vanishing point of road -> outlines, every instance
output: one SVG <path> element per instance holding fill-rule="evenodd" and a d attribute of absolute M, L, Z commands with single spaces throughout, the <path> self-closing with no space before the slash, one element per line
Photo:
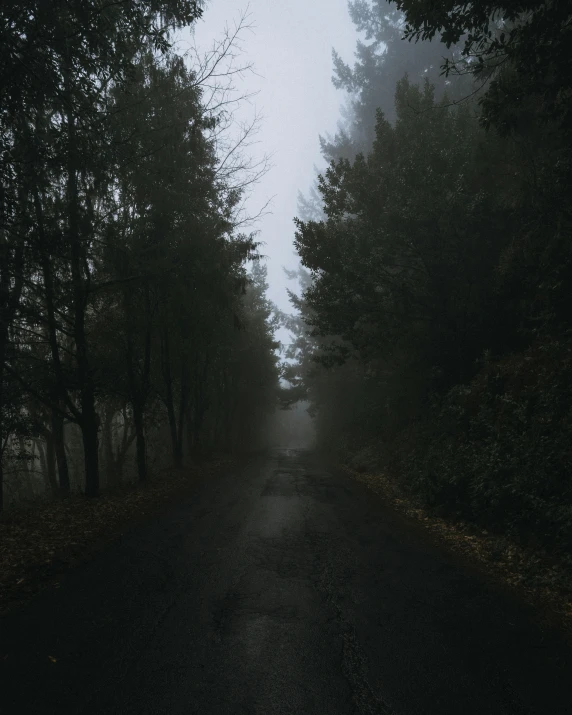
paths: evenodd
<path fill-rule="evenodd" d="M 66 574 L 58 589 L 47 590 L 22 609 L 2 618 L 2 652 L 9 655 L 1 665 L 0 711 L 5 715 L 296 715 L 362 715 L 555 715 L 572 713 L 572 647 L 564 637 L 535 622 L 532 612 L 484 577 L 434 545 L 419 528 L 393 512 L 363 486 L 330 469 L 309 451 L 284 450 L 252 459 L 217 476 L 199 481 L 181 501 L 129 532 L 87 564 Z"/>

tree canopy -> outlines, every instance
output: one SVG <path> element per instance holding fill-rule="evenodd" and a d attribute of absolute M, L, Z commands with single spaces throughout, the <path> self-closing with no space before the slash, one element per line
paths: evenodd
<path fill-rule="evenodd" d="M 569 191 L 572 182 L 570 128 L 570 9 L 568 3 L 463 3 L 398 0 L 392 3 L 363 1 L 350 3 L 353 20 L 366 37 L 358 46 L 357 64 L 351 69 L 336 56 L 334 84 L 350 93 L 351 120 L 335 138 L 321 144 L 327 164 L 296 222 L 295 245 L 305 270 L 301 294 L 294 296 L 297 361 L 290 367 L 293 394 L 310 398 L 321 444 L 361 467 L 387 469 L 408 493 L 426 504 L 528 540 L 554 518 L 559 527 L 542 533 L 552 548 L 569 549 L 572 523 L 569 483 L 570 455 L 565 445 L 571 410 L 563 404 L 569 397 L 571 226 Z"/>
<path fill-rule="evenodd" d="M 272 307 L 264 300 L 264 269 L 251 266 L 259 259 L 256 235 L 242 233 L 241 203 L 246 186 L 257 177 L 248 160 L 229 162 L 221 150 L 221 139 L 229 127 L 228 102 L 214 102 L 204 92 L 205 67 L 194 66 L 171 46 L 174 31 L 190 24 L 203 12 L 201 3 L 184 0 L 109 3 L 93 0 L 54 6 L 44 3 L 7 2 L 0 8 L 2 86 L 0 100 L 0 440 L 4 493 L 12 503 L 43 490 L 64 494 L 82 488 L 88 496 L 96 496 L 101 486 L 120 481 L 124 471 L 146 481 L 150 466 L 170 462 L 161 445 L 170 443 L 170 458 L 178 467 L 200 449 L 232 449 L 247 434 L 252 438 L 276 399 L 278 374 Z"/>

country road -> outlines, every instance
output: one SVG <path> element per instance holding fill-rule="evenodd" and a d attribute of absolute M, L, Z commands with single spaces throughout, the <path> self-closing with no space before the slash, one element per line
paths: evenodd
<path fill-rule="evenodd" d="M 65 575 L 59 588 L 44 592 L 25 608 L 2 619 L 0 711 L 5 715 L 53 714 L 120 715 L 343 715 L 369 713 L 400 715 L 554 715 L 572 713 L 572 647 L 562 637 L 535 624 L 530 610 L 429 542 L 421 530 L 387 508 L 363 486 L 326 467 L 310 452 L 286 450 L 255 458 L 208 481 L 199 482 L 182 502 L 134 529 L 87 564 Z"/>

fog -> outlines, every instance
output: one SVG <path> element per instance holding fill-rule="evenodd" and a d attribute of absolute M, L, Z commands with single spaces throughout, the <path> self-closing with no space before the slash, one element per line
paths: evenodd
<path fill-rule="evenodd" d="M 559 476 L 570 474 L 570 275 L 571 97 L 568 47 L 570 23 L 562 3 L 531 4 L 525 15 L 493 4 L 489 23 L 470 2 L 461 14 L 445 11 L 445 3 L 311 0 L 238 2 L 178 0 L 50 3 L 1 3 L 0 172 L 0 508 L 82 492 L 88 497 L 192 465 L 199 457 L 260 449 L 266 436 L 276 447 L 315 444 L 336 461 L 390 472 L 422 501 L 491 529 L 531 535 L 532 526 L 560 520 L 551 545 L 570 545 L 570 490 Z"/>
<path fill-rule="evenodd" d="M 14 0 L 0 3 L 0 605 L 7 630 L 0 658 L 7 674 L 2 713 L 255 713 L 570 712 L 570 648 L 551 629 L 572 623 L 572 294 L 572 95 L 570 2 L 454 4 L 440 0 L 226 0 Z M 409 528 L 412 517 L 463 555 L 456 567 Z M 472 577 L 465 567 L 472 558 L 492 586 L 497 577 L 529 603 L 526 609 Z"/>
<path fill-rule="evenodd" d="M 252 227 L 260 232 L 259 239 L 263 242 L 262 253 L 268 257 L 269 296 L 281 310 L 290 311 L 286 289 L 287 282 L 282 267 L 293 268 L 299 264 L 292 245 L 294 232 L 293 219 L 297 212 L 297 193 L 308 189 L 315 178 L 314 166 L 325 166 L 320 153 L 319 136 L 336 131 L 343 95 L 331 84 L 333 47 L 347 62 L 352 60 L 357 36 L 344 1 L 314 0 L 310 3 L 300 0 L 284 3 L 254 0 L 248 4 L 239 1 L 226 0 L 209 3 L 195 29 L 193 41 L 187 33 L 183 41 L 195 42 L 200 51 L 209 50 L 215 37 L 222 37 L 226 27 L 232 28 L 245 14 L 248 27 L 241 35 L 239 63 L 253 68 L 234 80 L 238 94 L 255 95 L 248 101 L 240 104 L 236 112 L 236 122 L 249 121 L 256 113 L 261 115 L 255 151 L 259 156 L 270 155 L 271 167 L 266 175 L 253 189 L 247 203 L 247 211 L 254 216 L 271 200 L 267 213 Z M 283 341 L 288 339 L 287 331 L 281 330 L 279 336 Z"/>
<path fill-rule="evenodd" d="M 289 409 L 279 410 L 269 419 L 265 436 L 265 446 L 275 449 L 313 449 L 316 445 L 316 433 L 314 421 L 310 416 L 308 410 L 310 406 L 308 402 L 298 402 Z"/>
<path fill-rule="evenodd" d="M 268 273 L 268 297 L 282 312 L 292 312 L 286 288 L 296 291 L 300 288 L 286 277 L 284 268 L 293 270 L 300 264 L 293 247 L 294 229 L 293 220 L 298 211 L 297 200 L 299 192 L 306 193 L 315 179 L 316 170 L 325 166 L 318 137 L 336 133 L 344 94 L 333 86 L 331 79 L 333 71 L 332 49 L 351 63 L 358 34 L 350 19 L 346 2 L 321 0 L 309 3 L 298 0 L 286 4 L 255 0 L 248 3 L 227 1 L 210 3 L 194 29 L 182 35 L 180 45 L 191 44 L 201 57 L 207 54 L 214 42 L 243 23 L 245 27 L 238 35 L 232 67 L 248 67 L 233 78 L 234 97 L 246 96 L 233 109 L 237 135 L 241 126 L 257 118 L 257 132 L 249 151 L 256 158 L 268 157 L 268 171 L 251 189 L 245 204 L 245 214 L 257 217 L 247 228 L 257 232 Z M 297 403 L 288 410 L 279 410 L 272 419 L 267 439 L 274 447 L 307 448 L 315 443 L 315 427 L 307 411 L 308 403 Z M 284 347 L 289 343 L 292 335 L 281 325 L 275 335 Z"/>

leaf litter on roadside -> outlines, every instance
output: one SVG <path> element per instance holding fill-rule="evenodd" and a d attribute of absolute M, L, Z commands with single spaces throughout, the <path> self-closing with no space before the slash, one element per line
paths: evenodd
<path fill-rule="evenodd" d="M 65 500 L 52 502 L 40 507 L 5 514 L 0 521 L 0 612 L 4 612 L 25 601 L 46 586 L 59 587 L 58 576 L 68 568 L 89 558 L 103 546 L 119 536 L 125 528 L 139 521 L 175 497 L 196 478 L 213 473 L 227 465 L 230 460 L 219 458 L 182 471 L 165 471 L 144 486 L 128 487 L 92 500 L 77 495 Z"/>
<path fill-rule="evenodd" d="M 475 526 L 460 522 L 452 522 L 433 515 L 408 501 L 397 489 L 394 483 L 385 475 L 357 471 L 343 464 L 341 468 L 354 479 L 361 482 L 388 502 L 399 512 L 416 521 L 448 548 L 480 566 L 503 583 L 516 590 L 527 602 L 540 609 L 548 620 L 556 621 L 572 634 L 572 571 L 567 564 L 556 562 L 547 555 L 512 543 L 505 536 L 492 534 Z"/>

